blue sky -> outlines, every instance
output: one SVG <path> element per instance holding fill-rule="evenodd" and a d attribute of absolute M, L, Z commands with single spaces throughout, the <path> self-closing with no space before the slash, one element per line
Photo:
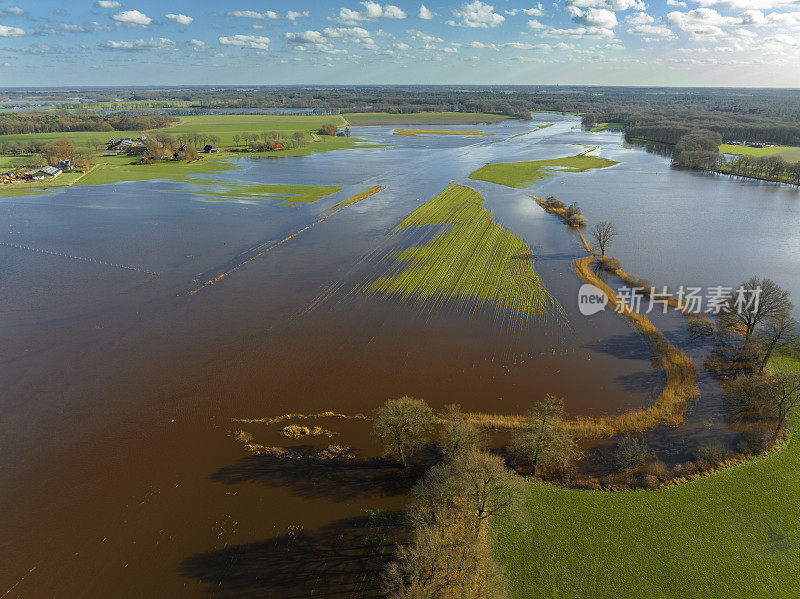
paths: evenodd
<path fill-rule="evenodd" d="M 395 2 L 387 3 L 341 0 L 260 2 L 253 0 L 214 1 L 90 0 L 0 0 L 0 86 L 254 84 L 371 84 L 404 83 L 698 85 L 800 87 L 800 0 L 567 0 L 537 3 L 524 0 Z"/>

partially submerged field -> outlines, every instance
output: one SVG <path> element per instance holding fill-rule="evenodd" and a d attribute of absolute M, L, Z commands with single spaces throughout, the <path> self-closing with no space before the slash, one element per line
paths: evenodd
<path fill-rule="evenodd" d="M 422 237 L 407 249 L 390 256 L 388 271 L 363 289 L 370 294 L 415 302 L 427 309 L 435 310 L 449 304 L 469 309 L 479 306 L 493 306 L 503 319 L 511 323 L 522 322 L 536 315 L 553 313 L 560 308 L 544 287 L 535 271 L 530 248 L 521 240 L 498 225 L 483 205 L 483 198 L 471 188 L 454 184 L 410 214 L 394 228 L 395 233 L 413 230 L 421 231 Z"/>
<path fill-rule="evenodd" d="M 476 137 L 494 135 L 493 133 L 488 133 L 478 130 L 453 130 L 431 129 L 395 129 L 393 132 L 394 135 L 410 136 L 414 137 L 419 136 L 443 135 L 448 136 L 463 136 Z"/>
<path fill-rule="evenodd" d="M 306 185 L 266 184 L 248 183 L 235 183 L 226 181 L 194 179 L 190 182 L 197 187 L 190 190 L 175 190 L 176 193 L 189 193 L 207 197 L 208 201 L 230 201 L 266 199 L 282 200 L 281 205 L 290 206 L 302 203 L 312 203 L 341 190 L 342 186 Z"/>
<path fill-rule="evenodd" d="M 573 173 L 579 173 L 594 169 L 609 167 L 619 163 L 615 161 L 584 153 L 561 158 L 531 161 L 488 164 L 471 173 L 469 178 L 517 188 L 523 188 L 560 172 Z"/>
<path fill-rule="evenodd" d="M 500 122 L 512 118 L 504 115 L 481 113 L 444 112 L 425 112 L 401 114 L 371 112 L 367 113 L 347 113 L 342 116 L 353 126 L 378 125 L 407 125 L 472 124 L 488 124 Z"/>
<path fill-rule="evenodd" d="M 183 180 L 187 176 L 197 174 L 210 174 L 238 167 L 227 159 L 241 155 L 227 151 L 234 148 L 234 135 L 255 134 L 274 131 L 289 137 L 296 131 L 305 133 L 306 141 L 301 147 L 273 152 L 240 154 L 243 156 L 259 156 L 271 158 L 307 155 L 317 153 L 365 146 L 362 139 L 330 136 L 312 136 L 312 132 L 327 124 L 341 126 L 345 123 L 340 116 L 232 115 L 183 116 L 177 124 L 162 129 L 146 131 L 78 132 L 48 133 L 0 136 L 0 143 L 9 141 L 26 142 L 33 140 L 44 143 L 63 138 L 71 138 L 79 149 L 88 147 L 92 139 L 102 139 L 151 136 L 161 132 L 176 136 L 189 133 L 217 135 L 220 153 L 203 155 L 201 159 L 193 162 L 172 161 L 141 165 L 135 164 L 136 158 L 131 156 L 101 156 L 99 151 L 92 154 L 96 165 L 87 173 L 65 173 L 50 181 L 0 185 L 0 196 L 21 195 L 48 188 L 76 185 L 101 185 L 124 181 L 159 179 Z M 0 171 L 29 164 L 30 156 L 2 156 L 0 160 Z"/>

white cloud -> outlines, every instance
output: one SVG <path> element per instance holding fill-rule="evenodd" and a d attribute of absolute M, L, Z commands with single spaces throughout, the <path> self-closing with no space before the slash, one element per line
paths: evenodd
<path fill-rule="evenodd" d="M 25 31 L 21 28 L 2 25 L 0 25 L 0 37 L 15 37 L 25 35 Z"/>
<path fill-rule="evenodd" d="M 112 15 L 112 19 L 123 25 L 135 27 L 137 26 L 146 27 L 152 23 L 152 19 L 145 14 L 138 10 L 127 10 Z"/>
<path fill-rule="evenodd" d="M 206 43 L 204 41 L 196 39 L 192 39 L 191 38 L 190 43 L 194 48 L 198 49 L 203 49 L 206 47 Z"/>
<path fill-rule="evenodd" d="M 733 9 L 770 10 L 785 7 L 797 7 L 800 3 L 798 0 L 697 0 L 695 1 L 703 7 L 716 6 L 725 6 Z"/>
<path fill-rule="evenodd" d="M 479 0 L 474 1 L 463 5 L 461 8 L 453 10 L 453 16 L 456 18 L 447 22 L 448 25 L 475 28 L 485 28 L 494 27 L 501 24 L 505 21 L 504 17 L 494 11 L 494 7 Z"/>
<path fill-rule="evenodd" d="M 667 5 L 669 6 L 673 6 L 687 8 L 687 3 L 681 0 L 667 0 Z"/>
<path fill-rule="evenodd" d="M 394 47 L 398 50 L 403 51 L 407 51 L 411 49 L 411 46 L 405 43 L 401 42 L 394 44 Z"/>
<path fill-rule="evenodd" d="M 682 30 L 691 33 L 693 38 L 704 37 L 715 37 L 725 34 L 721 27 L 742 24 L 741 19 L 724 16 L 713 9 L 707 8 L 698 8 L 687 12 L 674 11 L 667 14 L 664 18 L 665 24 L 677 27 Z"/>
<path fill-rule="evenodd" d="M 361 21 L 368 21 L 382 18 L 391 19 L 405 19 L 407 16 L 405 12 L 395 5 L 388 4 L 384 5 L 368 0 L 361 3 L 365 10 L 359 12 L 348 8 L 340 8 L 338 16 L 334 17 L 329 17 L 329 20 L 346 25 L 354 25 Z"/>
<path fill-rule="evenodd" d="M 410 39 L 429 43 L 434 42 L 443 42 L 444 40 L 440 37 L 425 33 L 419 30 L 407 30 Z"/>
<path fill-rule="evenodd" d="M 516 16 L 518 14 L 524 14 L 530 16 L 541 17 L 544 13 L 543 6 L 540 2 L 537 7 L 530 8 L 524 9 L 514 9 L 504 10 L 505 14 L 512 16 Z"/>
<path fill-rule="evenodd" d="M 22 8 L 13 6 L 5 9 L 0 10 L 0 14 L 19 16 L 26 14 Z"/>
<path fill-rule="evenodd" d="M 425 20 L 431 20 L 435 16 L 433 12 L 428 9 L 425 5 L 420 5 L 418 14 L 418 18 Z"/>
<path fill-rule="evenodd" d="M 324 35 L 329 38 L 365 39 L 370 36 L 369 32 L 365 29 L 360 27 L 352 27 L 348 28 L 344 27 L 334 28 L 328 27 L 323 30 Z"/>
<path fill-rule="evenodd" d="M 534 19 L 530 19 L 527 24 L 528 28 L 534 30 L 539 30 L 546 29 L 545 25 L 539 21 Z"/>
<path fill-rule="evenodd" d="M 588 8 L 584 10 L 580 9 L 575 9 L 573 16 L 573 20 L 577 23 L 591 28 L 612 29 L 617 26 L 618 22 L 614 11 L 603 8 Z"/>
<path fill-rule="evenodd" d="M 294 11 L 288 11 L 286 15 L 286 19 L 293 21 L 299 18 L 308 17 L 310 13 L 307 11 L 298 12 Z"/>
<path fill-rule="evenodd" d="M 567 0 L 567 9 L 569 10 L 574 7 L 581 8 L 604 8 L 615 11 L 624 11 L 632 9 L 643 11 L 647 8 L 644 0 Z"/>
<path fill-rule="evenodd" d="M 260 50 L 269 50 L 270 38 L 262 36 L 259 36 L 238 34 L 231 36 L 223 36 L 218 38 L 219 43 L 223 45 L 228 45 Z"/>
<path fill-rule="evenodd" d="M 647 38 L 665 38 L 670 39 L 676 37 L 672 30 L 666 27 L 659 25 L 639 24 L 627 30 L 627 33 L 631 35 L 643 36 Z"/>
<path fill-rule="evenodd" d="M 626 18 L 626 22 L 631 25 L 641 25 L 650 24 L 656 21 L 651 15 L 644 12 L 639 12 Z"/>
<path fill-rule="evenodd" d="M 149 39 L 142 39 L 118 41 L 119 40 L 110 40 L 100 44 L 100 48 L 108 50 L 141 51 L 139 50 L 175 50 L 176 46 L 175 42 L 167 38 L 153 38 Z"/>
<path fill-rule="evenodd" d="M 109 25 L 99 23 L 95 21 L 85 22 L 81 24 L 67 23 L 48 24 L 36 32 L 40 35 L 48 35 L 57 34 L 65 32 L 70 33 L 83 33 L 101 31 L 111 31 L 115 28 Z"/>
<path fill-rule="evenodd" d="M 122 5 L 121 3 L 115 0 L 98 0 L 95 2 L 95 6 L 102 8 L 112 9 L 121 7 Z"/>
<path fill-rule="evenodd" d="M 279 15 L 275 12 L 269 10 L 262 13 L 260 12 L 249 10 L 243 11 L 235 11 L 227 12 L 226 16 L 255 19 L 258 20 L 271 20 L 278 19 Z"/>
<path fill-rule="evenodd" d="M 184 25 L 188 25 L 190 24 L 195 20 L 191 17 L 186 15 L 180 14 L 174 14 L 170 13 L 165 15 L 166 18 L 174 21 L 178 23 Z"/>

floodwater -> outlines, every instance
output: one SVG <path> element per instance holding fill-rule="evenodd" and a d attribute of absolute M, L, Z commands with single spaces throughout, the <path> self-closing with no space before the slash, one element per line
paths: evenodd
<path fill-rule="evenodd" d="M 575 303 L 580 282 L 568 266 L 581 251 L 573 235 L 529 198 L 528 193 L 579 202 L 590 221 L 613 219 L 620 232 L 612 251 L 628 271 L 662 285 L 732 286 L 753 274 L 770 276 L 800 297 L 798 192 L 793 188 L 674 170 L 665 158 L 623 146 L 620 134 L 581 132 L 576 118 L 539 115 L 533 124 L 516 122 L 474 127 L 496 135 L 482 138 L 392 136 L 393 127 L 352 128 L 353 135 L 390 144 L 387 148 L 340 151 L 299 158 L 240 160 L 242 168 L 212 176 L 237 182 L 342 185 L 342 192 L 313 204 L 285 207 L 272 200 L 210 202 L 194 184 L 156 181 L 65 189 L 48 195 L 0 199 L 0 574 L 0 597 L 131 597 L 162 596 L 269 597 L 348 596 L 375 591 L 377 568 L 388 547 L 363 548 L 364 531 L 379 528 L 368 510 L 400 510 L 410 482 L 378 460 L 364 420 L 329 417 L 272 424 L 236 422 L 295 413 L 367 414 L 384 400 L 406 394 L 424 398 L 436 409 L 455 401 L 470 410 L 518 414 L 548 392 L 564 396 L 570 414 L 609 415 L 645 404 L 658 395 L 664 376 L 652 368 L 648 348 L 625 321 L 608 312 L 581 318 Z M 490 309 L 470 315 L 365 297 L 350 292 L 377 274 L 370 256 L 401 247 L 402 238 L 389 232 L 407 214 L 445 188 L 451 179 L 479 190 L 497 221 L 531 245 L 542 281 L 564 308 L 568 324 L 541 317 L 516 330 L 499 326 Z M 595 146 L 600 155 L 621 162 L 610 169 L 554 176 L 527 190 L 515 190 L 465 178 L 486 162 L 530 160 L 571 155 Z M 258 444 L 321 448 L 330 443 L 352 447 L 358 458 L 345 467 L 327 467 L 250 455 L 233 435 L 246 430 Z M 703 374 L 700 400 L 688 410 L 686 426 L 658 437 L 664 452 L 679 453 L 687 438 L 725 432 L 714 384 Z M 188 292 L 255 246 L 283 239 L 318 219 L 320 211 L 375 184 L 386 189 L 316 225 L 195 294 Z M 703 348 L 687 338 L 683 316 L 668 315 L 654 319 L 671 341 L 701 361 Z M 320 425 L 337 435 L 290 442 L 276 432 L 286 424 Z M 508 138 L 550 121 L 555 125 L 530 135 Z"/>

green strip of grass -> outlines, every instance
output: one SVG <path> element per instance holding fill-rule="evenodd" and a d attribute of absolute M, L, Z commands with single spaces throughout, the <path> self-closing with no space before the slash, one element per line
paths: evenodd
<path fill-rule="evenodd" d="M 338 209 L 358 202 L 378 192 L 381 188 L 381 186 L 373 186 L 351 197 L 339 202 L 328 209 L 326 212 L 331 212 Z"/>
<path fill-rule="evenodd" d="M 530 131 L 517 134 L 513 135 L 514 136 L 509 137 L 509 139 L 513 139 L 522 136 L 537 132 L 537 131 L 550 127 L 554 125 L 554 123 L 547 123 L 549 124 L 545 124 L 541 125 Z"/>
<path fill-rule="evenodd" d="M 437 135 L 445 135 L 464 136 L 477 137 L 481 136 L 494 135 L 493 133 L 488 133 L 477 130 L 457 130 L 413 129 L 395 129 L 393 132 L 394 135 L 410 136 Z"/>
<path fill-rule="evenodd" d="M 454 184 L 407 216 L 394 230 L 398 231 L 433 226 L 432 234 L 424 242 L 397 253 L 388 273 L 374 281 L 366 290 L 370 293 L 413 301 L 431 309 L 450 304 L 467 305 L 493 305 L 510 322 L 523 321 L 533 315 L 553 312 L 558 306 L 541 283 L 534 269 L 530 248 L 521 240 L 498 225 L 483 207 L 483 198 L 471 188 Z"/>
<path fill-rule="evenodd" d="M 788 445 L 778 452 L 689 483 L 658 491 L 609 492 L 573 490 L 531 481 L 527 503 L 528 522 L 524 527 L 496 523 L 493 532 L 494 554 L 506 566 L 511 585 L 511 596 L 520 599 L 563 597 L 599 598 L 626 597 L 641 599 L 732 597 L 795 598 L 800 575 L 800 443 L 796 429 Z M 773 361 L 773 366 L 800 372 L 800 359 L 780 357 Z"/>
<path fill-rule="evenodd" d="M 548 177 L 558 172 L 579 173 L 592 169 L 603 168 L 618 164 L 618 162 L 595 156 L 584 154 L 554 159 L 521 162 L 488 164 L 470 174 L 469 178 L 517 188 L 523 188 Z"/>

